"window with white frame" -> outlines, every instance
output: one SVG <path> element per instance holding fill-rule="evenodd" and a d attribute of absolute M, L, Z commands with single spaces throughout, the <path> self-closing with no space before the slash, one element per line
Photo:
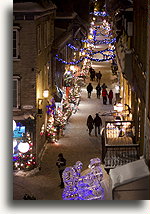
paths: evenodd
<path fill-rule="evenodd" d="M 20 81 L 20 79 L 18 78 L 14 78 L 13 81 L 13 109 L 19 109 L 20 105 L 20 98 L 19 95 L 20 97 L 19 89 L 20 85 L 19 87 Z"/>
<path fill-rule="evenodd" d="M 19 59 L 20 58 L 19 53 L 19 28 L 15 27 L 13 27 L 13 58 L 15 59 Z"/>

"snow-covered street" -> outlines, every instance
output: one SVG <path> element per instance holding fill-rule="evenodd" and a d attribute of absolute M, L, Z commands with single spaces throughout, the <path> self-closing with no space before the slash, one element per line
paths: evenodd
<path fill-rule="evenodd" d="M 95 88 L 98 82 L 94 81 L 92 83 L 94 90 L 93 90 L 91 98 L 87 98 L 87 94 L 86 87 L 82 88 L 81 99 L 79 106 L 79 110 L 74 114 L 70 118 L 68 123 L 65 128 L 64 137 L 61 137 L 57 144 L 48 143 L 45 150 L 42 161 L 41 166 L 41 171 L 33 176 L 14 176 L 13 189 L 14 193 L 13 200 L 22 200 L 25 193 L 29 194 L 29 195 L 33 194 L 37 200 L 62 200 L 62 193 L 63 189 L 60 189 L 59 184 L 60 184 L 60 180 L 56 164 L 57 156 L 61 151 L 64 155 L 64 156 L 67 161 L 67 166 L 71 166 L 75 164 L 79 159 L 83 164 L 83 170 L 87 168 L 89 164 L 90 159 L 97 157 L 101 158 L 102 151 L 101 146 L 101 140 L 100 136 L 95 137 L 93 128 L 92 132 L 92 136 L 89 136 L 86 124 L 86 121 L 89 114 L 91 114 L 94 119 L 96 112 L 100 115 L 104 112 L 108 112 L 113 109 L 112 105 L 102 105 L 102 98 L 98 99 L 96 97 L 96 92 Z M 113 80 L 116 77 L 112 76 L 109 62 L 103 62 L 99 63 L 93 63 L 92 66 L 97 73 L 100 70 L 102 74 L 101 84 L 105 82 L 108 87 L 107 89 L 114 89 L 114 85 Z M 106 117 L 101 117 L 104 126 Z M 86 85 L 90 82 L 88 77 L 86 80 Z"/>

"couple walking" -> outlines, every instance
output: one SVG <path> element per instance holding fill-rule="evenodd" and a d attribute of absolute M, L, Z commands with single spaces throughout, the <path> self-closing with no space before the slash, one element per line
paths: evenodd
<path fill-rule="evenodd" d="M 90 137 L 91 135 L 92 130 L 94 127 L 95 125 L 95 136 L 97 136 L 97 130 L 99 135 L 100 135 L 100 126 L 102 126 L 102 121 L 97 112 L 96 115 L 94 119 L 93 119 L 91 115 L 88 116 L 87 121 L 87 125 L 89 132 Z"/>
<path fill-rule="evenodd" d="M 107 95 L 109 99 L 109 104 L 112 104 L 113 95 L 113 91 L 111 90 L 110 89 L 109 94 L 106 89 L 107 87 L 105 83 L 104 82 L 102 86 L 102 90 L 103 104 L 106 105 L 107 103 Z"/>
<path fill-rule="evenodd" d="M 89 83 L 87 87 L 88 97 L 89 99 L 91 96 L 91 92 L 93 91 L 93 87 L 91 83 Z M 98 83 L 97 87 L 96 85 L 96 90 L 97 98 L 100 98 L 101 90 L 100 84 Z"/>

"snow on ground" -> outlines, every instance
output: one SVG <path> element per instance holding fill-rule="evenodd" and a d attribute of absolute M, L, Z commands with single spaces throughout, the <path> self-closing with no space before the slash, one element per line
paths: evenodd
<path fill-rule="evenodd" d="M 87 130 L 86 121 L 89 114 L 90 114 L 94 117 L 97 112 L 103 113 L 104 112 L 108 112 L 114 108 L 110 105 L 102 105 L 102 98 L 98 99 L 96 97 L 96 91 L 95 89 L 92 93 L 91 99 L 87 98 L 87 93 L 86 88 L 82 88 L 81 101 L 79 105 L 79 109 L 76 113 L 71 116 L 64 132 L 64 137 L 60 138 L 57 144 L 53 144 L 49 143 L 46 148 L 41 165 L 41 171 L 34 175 L 30 177 L 22 176 L 14 176 L 13 189 L 14 193 L 13 200 L 22 200 L 25 193 L 29 194 L 33 194 L 38 200 L 62 200 L 62 197 L 61 197 L 63 189 L 60 189 L 58 186 L 60 182 L 58 171 L 56 165 L 57 155 L 61 152 L 63 153 L 65 158 L 67 161 L 67 166 L 71 166 L 75 164 L 79 159 L 83 164 L 83 170 L 87 168 L 89 163 L 90 159 L 97 157 L 101 158 L 102 151 L 101 146 L 101 137 L 94 137 L 94 129 L 92 132 L 92 136 L 89 136 Z M 102 74 L 101 84 L 105 82 L 108 87 L 108 91 L 114 88 L 113 80 L 114 78 L 111 74 L 110 67 L 110 63 L 106 62 L 104 67 L 102 63 L 94 63 L 93 67 L 97 72 L 100 70 Z M 92 84 L 95 88 L 97 84 L 95 80 Z M 107 117 L 102 117 L 103 125 Z M 86 86 L 88 83 L 90 78 L 86 78 Z"/>

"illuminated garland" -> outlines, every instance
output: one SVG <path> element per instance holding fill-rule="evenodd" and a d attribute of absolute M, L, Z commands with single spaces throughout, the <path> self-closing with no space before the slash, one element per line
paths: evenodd
<path fill-rule="evenodd" d="M 112 33 L 111 33 L 107 35 L 106 35 L 101 32 L 96 35 L 97 36 L 103 36 L 108 37 L 112 36 Z M 92 34 L 91 33 L 91 35 L 92 35 Z"/>
<path fill-rule="evenodd" d="M 93 61 L 100 62 L 112 60 L 114 57 L 115 59 L 115 54 L 113 54 L 114 50 L 108 49 L 106 49 L 102 51 L 93 52 L 92 50 L 84 48 L 80 49 L 70 44 L 67 44 L 67 46 L 75 51 L 79 51 L 82 52 L 86 50 L 86 55 L 88 56 L 83 56 L 78 60 L 70 62 L 68 62 L 59 57 L 57 53 L 55 56 L 56 59 L 64 64 L 69 65 L 76 65 L 83 61 L 85 59 L 87 59 Z M 75 40 L 79 40 L 78 41 L 87 43 L 95 45 L 106 44 L 112 44 L 116 42 L 116 38 L 109 39 L 99 40 L 96 39 L 97 35 L 97 30 L 93 30 L 93 39 L 85 39 L 81 40 L 76 38 Z M 103 59 L 96 59 L 91 57 L 89 57 L 99 53 L 103 55 Z M 103 30 L 109 30 L 108 27 L 103 26 Z M 111 54 L 105 54 L 106 51 L 108 51 L 112 52 L 112 56 Z M 102 26 L 96 26 L 95 29 L 97 29 L 101 27 Z M 107 14 L 104 12 L 100 13 L 96 13 L 99 14 Z"/>
<path fill-rule="evenodd" d="M 89 53 L 90 56 L 92 56 L 99 53 L 103 55 L 104 56 L 110 57 L 114 55 L 115 54 L 104 54 L 104 52 L 109 51 L 107 52 L 112 52 L 112 53 L 116 50 L 106 49 L 101 51 L 96 51 L 92 53 Z"/>
<path fill-rule="evenodd" d="M 81 57 L 81 59 L 74 62 L 68 62 L 58 57 L 58 55 L 55 56 L 56 59 L 61 62 L 68 65 L 76 65 L 81 62 L 85 59 L 88 59 L 92 61 L 101 62 L 107 61 L 111 60 L 117 56 L 114 54 L 110 56 L 109 55 L 107 59 L 96 59 L 91 57 L 85 56 L 86 57 Z M 106 54 L 105 56 L 107 56 Z"/>
<path fill-rule="evenodd" d="M 105 17 L 110 15 L 104 11 L 104 12 L 97 11 L 95 12 L 90 12 L 90 14 L 96 16 L 100 16 Z"/>
<path fill-rule="evenodd" d="M 55 57 L 57 60 L 67 65 L 76 65 L 84 60 L 84 57 L 81 58 L 81 59 L 74 62 L 68 62 L 58 57 L 58 53 Z"/>
<path fill-rule="evenodd" d="M 81 42 L 83 42 L 96 45 L 105 44 L 111 44 L 115 42 L 116 42 L 116 38 L 112 38 L 114 39 L 108 39 L 100 40 L 100 41 L 95 39 L 94 41 L 87 39 L 81 40 Z M 78 40 L 77 38 L 76 40 Z"/>
<path fill-rule="evenodd" d="M 87 51 L 86 55 L 87 54 L 94 55 L 98 53 L 105 55 L 107 54 L 102 54 L 107 51 L 110 52 L 108 51 L 113 52 L 116 50 L 109 49 L 107 48 L 101 51 L 94 51 L 90 49 L 84 48 L 83 49 L 75 48 L 76 47 L 70 44 L 67 44 L 68 47 L 76 51 L 78 51 L 82 52 Z"/>
<path fill-rule="evenodd" d="M 111 30 L 104 27 L 102 28 L 104 29 L 98 29 L 96 28 L 92 31 L 97 33 L 96 34 L 96 36 L 98 36 L 111 37 L 112 35 L 112 33 L 110 33 Z M 106 31 L 107 29 L 108 33 L 107 34 L 102 32 L 102 31 Z M 93 36 L 93 33 L 91 33 L 89 34 Z M 96 32 L 100 31 L 100 33 L 98 33 Z"/>

